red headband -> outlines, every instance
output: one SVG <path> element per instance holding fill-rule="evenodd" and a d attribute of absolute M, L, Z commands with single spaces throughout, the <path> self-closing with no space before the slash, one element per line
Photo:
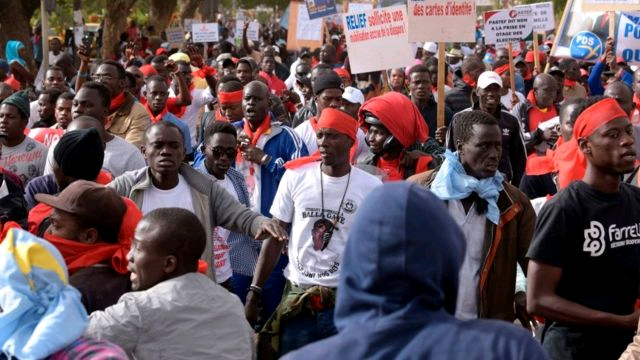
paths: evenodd
<path fill-rule="evenodd" d="M 573 132 L 575 138 L 590 136 L 596 130 L 603 125 L 617 118 L 623 117 L 628 118 L 628 116 L 621 108 L 616 100 L 611 98 L 607 98 L 596 103 L 584 110 L 578 117 L 575 122 Z"/>
<path fill-rule="evenodd" d="M 349 73 L 346 69 L 342 68 L 337 68 L 333 70 L 340 76 L 338 77 L 345 78 L 350 78 L 350 74 Z"/>
<path fill-rule="evenodd" d="M 357 131 L 357 123 L 354 118 L 343 111 L 331 108 L 325 108 L 322 112 L 318 121 L 318 129 L 327 128 L 335 130 L 349 137 L 355 141 L 357 141 L 356 137 Z"/>
<path fill-rule="evenodd" d="M 231 104 L 238 103 L 242 102 L 243 96 L 243 90 L 237 90 L 239 91 L 229 92 L 219 92 L 218 97 L 220 104 L 224 104 L 231 103 Z"/>
<path fill-rule="evenodd" d="M 507 64 L 503 64 L 503 65 L 498 67 L 493 70 L 495 72 L 499 75 L 501 75 L 509 70 L 510 67 L 508 63 Z"/>

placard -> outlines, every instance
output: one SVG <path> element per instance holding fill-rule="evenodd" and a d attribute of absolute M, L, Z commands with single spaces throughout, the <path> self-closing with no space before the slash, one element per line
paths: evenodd
<path fill-rule="evenodd" d="M 636 11 L 640 10 L 640 0 L 582 0 L 582 11 L 588 12 L 601 11 Z"/>
<path fill-rule="evenodd" d="M 349 2 L 348 7 L 348 13 L 357 13 L 362 12 L 369 11 L 373 10 L 373 4 L 371 3 L 363 3 Z"/>
<path fill-rule="evenodd" d="M 394 68 L 403 67 L 410 63 L 413 58 L 412 49 L 408 39 L 407 13 L 406 7 L 403 5 L 373 10 L 366 12 L 343 14 L 343 22 L 345 26 L 345 33 L 351 69 L 351 73 L 356 74 L 383 70 Z"/>
<path fill-rule="evenodd" d="M 484 12 L 484 29 L 485 43 L 495 45 L 499 48 L 503 47 L 507 47 L 510 42 L 513 45 L 519 44 L 520 40 L 532 40 L 533 30 L 533 13 L 530 8 L 521 10 L 511 9 Z"/>
<path fill-rule="evenodd" d="M 335 0 L 305 0 L 306 5 L 310 20 L 311 19 L 319 19 L 331 15 L 336 14 L 337 10 Z"/>
<path fill-rule="evenodd" d="M 475 0 L 407 0 L 407 7 L 409 14 L 408 25 L 410 42 L 421 42 L 425 41 L 442 42 L 472 42 L 476 40 L 476 5 Z"/>
<path fill-rule="evenodd" d="M 260 24 L 256 21 L 251 21 L 247 29 L 247 39 L 251 41 L 260 41 L 259 32 L 260 34 Z M 244 25 L 245 24 L 244 20 L 236 19 L 235 34 L 235 39 L 242 40 Z"/>
<path fill-rule="evenodd" d="M 192 24 L 192 38 L 194 43 L 200 43 L 215 42 L 219 40 L 218 27 L 218 23 L 204 23 L 202 24 Z"/>
<path fill-rule="evenodd" d="M 193 24 L 198 23 L 192 18 L 188 18 L 184 19 L 184 28 L 187 29 L 191 29 Z"/>
<path fill-rule="evenodd" d="M 288 30 L 287 35 L 287 49 L 293 51 L 299 51 L 301 47 L 307 47 L 311 49 L 322 47 L 323 41 L 323 19 L 309 20 L 305 3 L 295 2 L 291 2 L 288 8 L 288 21 L 287 26 Z M 298 38 L 299 33 L 305 36 L 305 38 Z"/>
<path fill-rule="evenodd" d="M 184 41 L 184 32 L 183 28 L 177 27 L 179 28 L 169 28 L 165 30 L 165 31 L 170 48 L 180 48 L 182 45 Z"/>
<path fill-rule="evenodd" d="M 622 13 L 619 18 L 616 41 L 616 56 L 622 57 L 628 64 L 640 65 L 640 12 L 635 12 L 633 13 Z"/>
<path fill-rule="evenodd" d="M 543 3 L 535 3 L 533 4 L 516 6 L 515 9 L 518 10 L 529 8 L 532 13 L 533 19 L 533 31 L 549 31 L 555 29 L 555 24 L 553 2 L 545 2 Z"/>
<path fill-rule="evenodd" d="M 310 19 L 306 6 L 303 4 L 298 4 L 297 21 L 296 29 L 295 33 L 297 38 L 301 40 L 322 40 L 323 36 L 322 18 L 314 20 Z"/>

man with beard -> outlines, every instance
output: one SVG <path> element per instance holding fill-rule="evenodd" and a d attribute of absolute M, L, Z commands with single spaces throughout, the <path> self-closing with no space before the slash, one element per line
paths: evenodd
<path fill-rule="evenodd" d="M 310 343 L 335 334 L 336 330 L 333 321 L 333 309 L 342 255 L 353 220 L 366 195 L 381 182 L 373 176 L 350 165 L 349 151 L 356 139 L 357 122 L 350 115 L 338 109 L 325 108 L 318 122 L 317 138 L 319 150 L 318 155 L 292 161 L 287 165 L 288 171 L 284 174 L 270 211 L 283 227 L 291 229 L 291 240 L 288 245 L 289 263 L 285 271 L 287 282 L 285 293 L 275 315 L 265 326 L 265 333 L 278 329 L 279 349 L 271 349 L 282 355 Z M 248 319 L 253 323 L 256 319 L 258 301 L 264 281 L 275 266 L 284 243 L 268 239 L 261 252 L 245 307 Z M 283 317 L 287 313 L 297 315 Z"/>

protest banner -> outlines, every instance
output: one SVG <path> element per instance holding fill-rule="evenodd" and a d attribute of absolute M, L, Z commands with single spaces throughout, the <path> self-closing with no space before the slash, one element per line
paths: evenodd
<path fill-rule="evenodd" d="M 175 27 L 177 28 L 169 28 L 165 30 L 165 31 L 170 48 L 180 48 L 182 45 L 184 41 L 184 32 L 183 28 L 179 27 Z"/>
<path fill-rule="evenodd" d="M 636 11 L 640 10 L 640 0 L 581 0 L 581 10 L 585 12 L 613 11 Z"/>
<path fill-rule="evenodd" d="M 544 2 L 542 3 L 537 3 L 526 5 L 520 5 L 515 7 L 515 10 L 522 11 L 528 8 L 532 12 L 533 22 L 533 31 L 549 31 L 555 29 L 555 24 L 553 2 Z"/>
<path fill-rule="evenodd" d="M 204 23 L 202 24 L 192 24 L 192 38 L 194 43 L 200 43 L 215 42 L 219 40 L 218 27 L 218 23 Z"/>
<path fill-rule="evenodd" d="M 373 10 L 366 12 L 343 14 L 343 21 L 345 25 L 345 33 L 351 69 L 353 74 L 384 70 L 392 68 L 403 67 L 410 63 L 413 58 L 413 54 L 408 40 L 407 15 L 406 7 L 403 5 Z"/>
<path fill-rule="evenodd" d="M 290 2 L 289 13 L 287 44 L 287 50 L 298 51 L 302 47 L 307 47 L 311 49 L 321 47 L 323 42 L 323 19 L 310 20 L 305 3 L 300 2 Z"/>
<path fill-rule="evenodd" d="M 373 9 L 373 4 L 369 3 L 348 2 L 348 13 L 357 13 L 374 10 Z"/>
<path fill-rule="evenodd" d="M 492 11 L 488 11 L 484 13 L 484 27 L 485 43 L 505 48 L 510 44 L 514 50 L 519 50 L 519 46 L 521 40 L 533 40 L 533 12 L 530 7 L 518 9 L 508 9 Z"/>
<path fill-rule="evenodd" d="M 259 32 L 260 34 L 260 25 L 256 20 L 249 22 L 247 30 L 247 39 L 251 41 L 260 41 Z M 240 20 L 236 19 L 235 34 L 234 34 L 236 39 L 242 40 L 243 32 L 245 23 L 244 19 Z"/>
<path fill-rule="evenodd" d="M 337 14 L 337 10 L 335 0 L 305 0 L 306 5 L 309 17 L 311 20 L 323 18 L 323 17 L 335 14 Z"/>
<path fill-rule="evenodd" d="M 623 12 L 619 17 L 617 34 L 616 39 L 616 56 L 622 57 L 624 61 L 630 64 L 640 65 L 640 12 L 635 12 L 631 13 Z"/>
<path fill-rule="evenodd" d="M 470 42 L 475 41 L 476 21 L 476 4 L 474 0 L 407 0 L 407 10 L 409 14 L 408 25 L 410 42 L 426 41 L 441 42 Z"/>

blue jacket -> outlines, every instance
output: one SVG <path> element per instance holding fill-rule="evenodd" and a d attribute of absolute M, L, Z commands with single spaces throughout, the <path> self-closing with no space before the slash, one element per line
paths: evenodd
<path fill-rule="evenodd" d="M 603 95 L 605 90 L 604 86 L 603 86 L 601 77 L 604 70 L 606 66 L 606 62 L 598 61 L 593 67 L 590 73 L 588 80 L 588 84 L 590 92 L 589 95 L 592 96 L 599 95 Z M 620 79 L 630 87 L 632 87 L 633 79 L 633 75 L 628 72 L 629 71 L 624 71 Z"/>
<path fill-rule="evenodd" d="M 287 354 L 283 359 L 323 360 L 328 359 L 425 359 L 450 360 L 485 359 L 506 360 L 515 359 L 542 360 L 547 358 L 541 348 L 528 333 L 508 323 L 495 320 L 460 321 L 454 318 L 458 286 L 458 274 L 464 258 L 466 243 L 461 231 L 442 202 L 427 190 L 406 182 L 386 183 L 372 191 L 359 210 L 346 246 L 336 300 L 335 321 L 339 334 Z M 379 211 L 382 203 L 386 211 Z"/>
<path fill-rule="evenodd" d="M 308 151 L 305 144 L 295 132 L 288 126 L 272 121 L 270 134 L 262 135 L 268 137 L 263 149 L 263 152 L 271 156 L 271 160 L 268 164 L 261 166 L 260 210 L 264 216 L 271 217 L 269 210 L 278 188 L 279 183 L 285 171 L 284 164 L 290 160 L 309 155 Z M 239 132 L 244 128 L 244 120 L 233 123 L 233 125 L 237 127 Z"/>

